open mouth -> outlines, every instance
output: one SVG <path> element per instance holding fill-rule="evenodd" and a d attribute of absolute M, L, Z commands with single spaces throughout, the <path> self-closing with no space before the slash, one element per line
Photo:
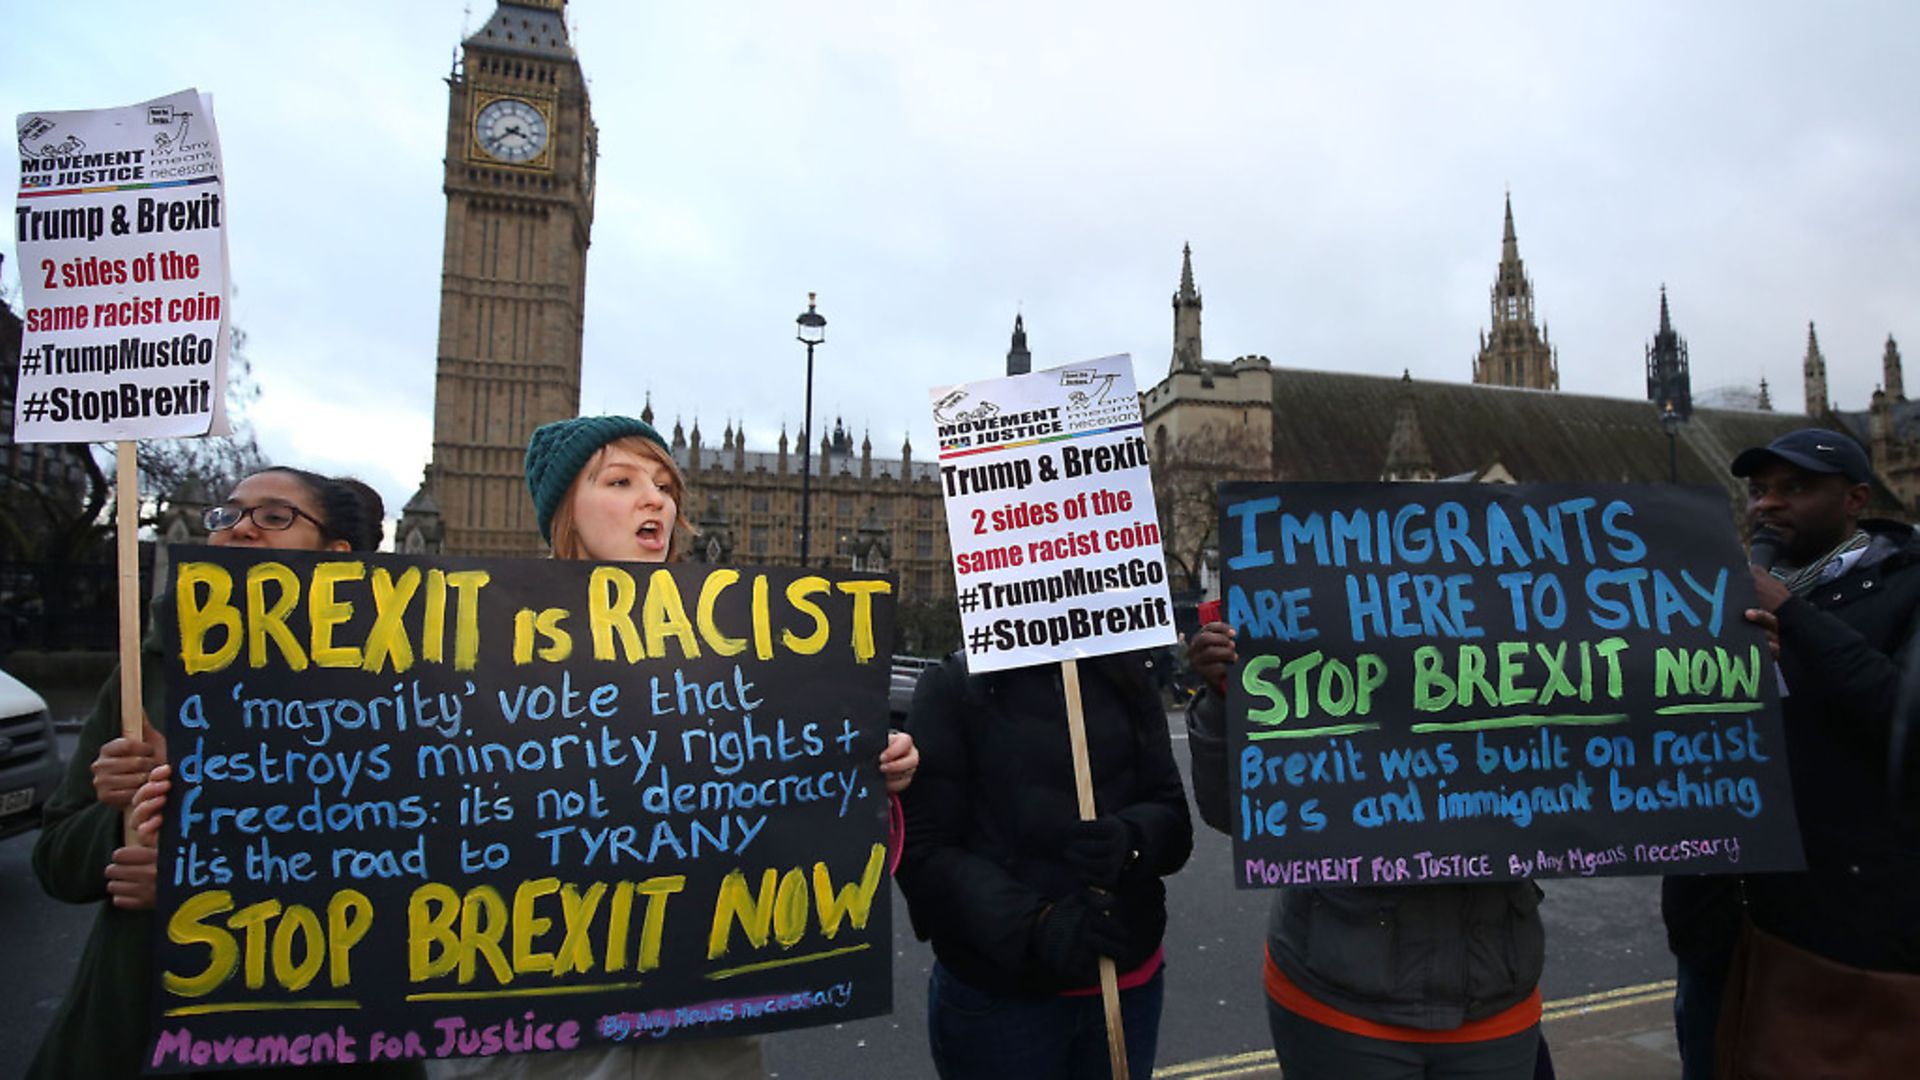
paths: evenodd
<path fill-rule="evenodd" d="M 662 523 L 654 521 L 649 521 L 641 525 L 637 532 L 638 536 L 642 543 L 651 546 L 657 546 L 664 542 L 665 532 Z"/>

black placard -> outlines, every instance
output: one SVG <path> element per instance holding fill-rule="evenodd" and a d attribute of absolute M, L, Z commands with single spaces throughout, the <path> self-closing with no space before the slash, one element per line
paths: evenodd
<path fill-rule="evenodd" d="M 868 1017 L 891 1009 L 885 794 L 875 763 L 884 742 L 893 585 L 882 577 L 776 569 L 270 553 L 176 548 L 173 593 L 163 612 L 169 653 L 168 740 L 177 775 L 164 829 L 149 1067 L 161 1070 L 478 1055 L 762 1032 Z"/>
<path fill-rule="evenodd" d="M 1799 869 L 1803 865 L 1787 773 L 1776 677 L 1763 632 L 1743 618 L 1755 593 L 1722 490 L 1671 486 L 1231 483 L 1220 487 L 1224 617 L 1236 628 L 1239 665 L 1230 672 L 1228 702 L 1236 884 L 1243 887 L 1406 884 L 1546 877 Z"/>

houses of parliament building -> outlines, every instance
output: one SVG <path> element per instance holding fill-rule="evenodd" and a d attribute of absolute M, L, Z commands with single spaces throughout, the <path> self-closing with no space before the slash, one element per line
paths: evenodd
<path fill-rule="evenodd" d="M 1663 288 L 1644 357 L 1621 361 L 1623 377 L 1637 384 L 1644 359 L 1646 397 L 1601 397 L 1560 392 L 1560 356 L 1536 310 L 1534 283 L 1522 260 L 1509 198 L 1488 312 L 1466 383 L 1451 383 L 1276 366 L 1261 354 L 1214 361 L 1203 353 L 1202 302 L 1190 250 L 1184 251 L 1174 294 L 1171 358 L 1165 373 L 1142 392 L 1145 429 L 1159 475 L 1210 447 L 1196 472 L 1282 480 L 1437 480 L 1703 483 L 1725 486 L 1734 504 L 1742 497 L 1725 468 L 1736 452 L 1808 423 L 1848 430 L 1872 451 L 1877 511 L 1907 516 L 1920 504 L 1920 404 L 1906 401 L 1897 344 L 1887 339 L 1881 386 L 1866 411 L 1840 412 L 1827 398 L 1825 361 L 1810 325 L 1803 364 L 1807 408 L 1800 416 L 1773 411 L 1768 386 L 1736 401 L 1695 401 L 1687 352 Z M 398 550 L 529 556 L 542 551 L 520 470 L 526 440 L 538 425 L 578 413 L 585 267 L 591 236 L 598 134 L 585 79 L 568 37 L 563 0 L 500 0 L 486 24 L 463 42 L 460 62 L 450 75 L 444 183 L 447 201 L 431 464 L 395 535 Z M 694 559 L 779 564 L 798 560 L 802 440 L 812 440 L 812 558 L 822 565 L 897 574 L 903 599 L 939 599 L 954 591 L 936 462 L 916 460 L 910 443 L 879 452 L 837 418 L 830 431 L 782 433 L 775 448 L 753 449 L 730 422 L 717 439 L 674 422 L 671 449 L 690 483 L 684 512 L 695 529 Z M 1196 512 L 1163 525 L 1175 587 L 1198 585 L 1212 515 Z M 1032 370 L 1023 317 L 1015 316 L 1007 373 Z"/>

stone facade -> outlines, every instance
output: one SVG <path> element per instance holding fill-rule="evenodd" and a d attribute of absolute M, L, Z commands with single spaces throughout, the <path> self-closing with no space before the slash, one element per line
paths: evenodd
<path fill-rule="evenodd" d="M 950 550 L 937 464 L 914 460 L 910 442 L 903 442 L 898 458 L 876 458 L 869 438 L 863 437 L 857 448 L 844 424 L 838 420 L 812 455 L 810 562 L 819 567 L 896 574 L 902 600 L 945 598 L 953 594 Z M 670 439 L 674 458 L 686 474 L 689 490 L 681 513 L 696 531 L 690 557 L 702 562 L 792 565 L 798 563 L 801 508 L 801 459 L 784 430 L 774 451 L 747 450 L 745 435 L 727 424 L 717 448 L 704 440 L 697 421 L 689 432 L 676 420 Z M 650 404 L 641 417 L 653 424 Z"/>
<path fill-rule="evenodd" d="M 586 259 L 592 225 L 597 135 L 584 76 L 568 37 L 563 0 L 501 0 L 485 25 L 463 42 L 461 63 L 450 75 L 444 182 L 447 206 L 435 397 L 433 458 L 422 493 L 412 501 L 396 545 L 403 550 L 494 556 L 540 554 L 543 550 L 523 479 L 523 451 L 534 428 L 578 412 Z"/>
<path fill-rule="evenodd" d="M 1851 433 L 1867 447 L 1876 472 L 1900 501 L 1907 514 L 1920 516 L 1920 402 L 1910 402 L 1904 393 L 1903 362 L 1895 339 L 1889 334 L 1882 355 L 1883 376 L 1866 412 L 1841 413 L 1830 409 L 1819 418 L 1824 425 Z"/>

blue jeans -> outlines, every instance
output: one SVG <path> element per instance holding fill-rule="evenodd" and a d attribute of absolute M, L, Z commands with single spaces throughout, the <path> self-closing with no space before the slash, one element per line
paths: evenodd
<path fill-rule="evenodd" d="M 1714 1073 L 1714 1053 L 1717 1028 L 1731 956 L 1729 952 L 1696 956 L 1678 961 L 1674 1007 L 1676 1035 L 1681 1056 L 1683 1080 L 1710 1080 Z"/>
<path fill-rule="evenodd" d="M 1004 997 L 982 991 L 960 981 L 936 961 L 931 972 L 928 995 L 929 1044 L 935 1067 L 942 1080 L 1108 1080 L 1110 1069 L 1103 1003 L 1100 995 L 1032 998 Z M 1121 992 L 1121 1011 L 1130 1076 L 1143 1080 L 1152 1074 L 1164 988 L 1162 968 L 1146 984 Z"/>

